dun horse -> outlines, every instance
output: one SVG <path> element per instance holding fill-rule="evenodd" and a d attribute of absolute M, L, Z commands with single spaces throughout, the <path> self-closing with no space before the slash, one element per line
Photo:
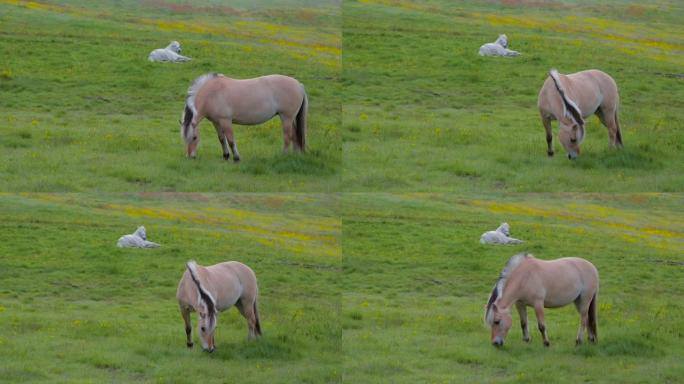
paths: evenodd
<path fill-rule="evenodd" d="M 185 108 L 180 121 L 180 133 L 187 147 L 187 156 L 194 159 L 200 138 L 198 124 L 205 117 L 213 123 L 223 150 L 223 156 L 226 160 L 230 158 L 229 147 L 233 154 L 233 159 L 237 162 L 240 158 L 233 132 L 233 124 L 254 125 L 263 123 L 278 115 L 282 124 L 284 143 L 283 151 L 287 152 L 291 141 L 299 151 L 304 151 L 308 108 L 308 99 L 303 85 L 294 78 L 278 75 L 272 75 L 243 80 L 233 79 L 217 73 L 209 73 L 201 76 L 194 80 L 188 90 Z"/>
<path fill-rule="evenodd" d="M 576 340 L 577 345 L 583 341 L 584 330 L 588 328 L 588 339 L 592 342 L 597 342 L 597 298 L 599 283 L 597 269 L 589 262 L 580 258 L 564 258 L 548 261 L 536 259 L 531 254 L 518 254 L 509 259 L 491 293 L 485 312 L 485 322 L 491 329 L 491 341 L 494 346 L 502 346 L 505 338 L 512 324 L 511 308 L 514 304 L 519 314 L 524 342 L 530 342 L 527 320 L 527 306 L 534 307 L 538 325 L 545 346 L 550 346 L 544 320 L 544 308 L 562 307 L 572 302 L 580 314 L 580 325 Z"/>
<path fill-rule="evenodd" d="M 187 269 L 184 273 L 177 289 L 177 298 L 184 321 L 188 348 L 193 347 L 190 312 L 195 311 L 199 313 L 198 328 L 202 346 L 205 351 L 211 352 L 215 349 L 214 334 L 218 313 L 228 309 L 234 305 L 247 320 L 249 334 L 249 338 L 254 338 L 262 334 L 257 309 L 258 288 L 255 274 L 249 267 L 241 263 L 233 261 L 225 262 L 206 267 L 197 265 L 195 261 L 190 261 L 186 265 Z"/>
<path fill-rule="evenodd" d="M 619 96 L 615 81 L 607 74 L 598 70 L 589 70 L 567 75 L 562 75 L 552 68 L 538 96 L 538 106 L 545 131 L 548 148 L 548 156 L 553 156 L 551 121 L 558 120 L 560 125 L 559 134 L 559 139 L 568 154 L 569 159 L 575 159 L 580 153 L 579 146 L 585 136 L 585 119 L 593 114 L 597 115 L 601 122 L 608 130 L 611 147 L 623 147 L 618 117 Z"/>

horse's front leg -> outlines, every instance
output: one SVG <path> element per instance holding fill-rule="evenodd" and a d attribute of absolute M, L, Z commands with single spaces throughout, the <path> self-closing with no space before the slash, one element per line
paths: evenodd
<path fill-rule="evenodd" d="M 192 338 L 192 328 L 191 323 L 190 312 L 189 308 L 185 307 L 182 305 L 180 305 L 180 310 L 185 324 L 186 340 L 186 344 L 188 348 L 192 348 L 194 344 L 193 345 Z"/>
<path fill-rule="evenodd" d="M 547 153 L 548 157 L 553 157 L 554 155 L 553 144 L 553 138 L 551 122 L 551 118 L 546 116 L 542 116 L 542 123 L 545 129 L 546 135 L 547 149 Z"/>
<path fill-rule="evenodd" d="M 228 143 L 223 130 L 220 123 L 217 122 L 213 123 L 213 124 L 216 130 L 219 142 L 222 147 L 223 153 L 223 158 L 227 161 L 230 157 L 230 155 L 228 147 Z"/>
<path fill-rule="evenodd" d="M 231 150 L 233 154 L 233 158 L 234 162 L 240 162 L 240 157 L 234 137 L 232 125 L 232 121 L 229 119 L 221 119 L 220 124 L 224 135 Z M 227 149 L 224 149 L 225 153 L 227 153 Z M 225 159 L 229 158 L 224 155 Z"/>
<path fill-rule="evenodd" d="M 523 304 L 519 302 L 516 303 L 516 308 L 519 314 L 521 327 L 522 329 L 523 337 L 523 341 L 528 342 L 530 341 L 530 338 L 528 326 L 526 306 Z"/>
<path fill-rule="evenodd" d="M 539 330 L 543 338 L 543 345 L 549 347 L 550 343 L 548 339 L 544 319 L 544 308 L 543 301 L 538 301 L 534 306 Z"/>

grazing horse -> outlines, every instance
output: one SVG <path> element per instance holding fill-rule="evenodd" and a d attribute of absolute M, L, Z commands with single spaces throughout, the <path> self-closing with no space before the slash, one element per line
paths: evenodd
<path fill-rule="evenodd" d="M 580 153 L 579 145 L 585 137 L 585 119 L 593 114 L 597 115 L 603 125 L 607 127 L 611 146 L 620 148 L 623 146 L 618 117 L 619 96 L 616 82 L 607 74 L 598 70 L 588 70 L 566 75 L 559 74 L 556 69 L 551 69 L 538 96 L 538 105 L 543 125 L 546 131 L 546 139 L 548 147 L 547 153 L 549 157 L 553 156 L 551 120 L 559 120 L 559 139 L 568 153 L 568 159 L 575 159 Z"/>
<path fill-rule="evenodd" d="M 249 267 L 241 263 L 234 261 L 225 262 L 206 267 L 197 265 L 195 261 L 189 261 L 186 265 L 187 269 L 180 280 L 176 295 L 179 305 L 181 314 L 184 320 L 188 348 L 193 347 L 190 312 L 195 311 L 199 312 L 198 327 L 203 350 L 213 352 L 215 348 L 214 334 L 218 312 L 222 312 L 234 305 L 247 320 L 249 334 L 249 338 L 254 338 L 262 334 L 257 308 L 258 287 L 255 274 Z"/>
<path fill-rule="evenodd" d="M 527 306 L 534 307 L 538 325 L 545 346 L 550 346 L 544 320 L 544 308 L 562 307 L 572 302 L 580 314 L 580 325 L 576 340 L 577 345 L 582 342 L 585 329 L 588 328 L 588 339 L 592 342 L 597 342 L 597 298 L 599 283 L 597 269 L 585 259 L 569 257 L 546 261 L 537 259 L 529 254 L 517 254 L 510 258 L 496 283 L 485 308 L 485 323 L 491 327 L 491 341 L 494 346 L 502 346 L 505 338 L 512 324 L 511 306 L 515 305 L 520 317 L 524 342 L 530 342 L 527 321 Z"/>
<path fill-rule="evenodd" d="M 280 75 L 271 75 L 250 79 L 233 79 L 217 73 L 211 73 L 197 77 L 189 88 L 184 111 L 180 123 L 180 134 L 187 146 L 187 156 L 194 159 L 199 141 L 198 123 L 205 117 L 212 122 L 218 135 L 218 139 L 223 149 L 223 156 L 226 160 L 230 158 L 229 147 L 236 162 L 240 159 L 232 128 L 232 124 L 253 125 L 264 123 L 277 115 L 281 118 L 284 140 L 283 152 L 287 152 L 292 140 L 298 150 L 304 151 L 308 108 L 308 99 L 303 85 L 294 78 Z"/>

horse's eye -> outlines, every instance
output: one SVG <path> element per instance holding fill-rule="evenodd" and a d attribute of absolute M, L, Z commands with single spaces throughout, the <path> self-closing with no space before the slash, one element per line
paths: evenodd
<path fill-rule="evenodd" d="M 196 140 L 197 140 L 197 136 L 193 136 L 193 141 Z"/>
<path fill-rule="evenodd" d="M 206 331 L 205 327 L 201 327 L 201 331 L 204 332 Z"/>
<path fill-rule="evenodd" d="M 495 320 L 494 323 L 495 325 L 499 325 L 500 324 L 500 320 Z"/>

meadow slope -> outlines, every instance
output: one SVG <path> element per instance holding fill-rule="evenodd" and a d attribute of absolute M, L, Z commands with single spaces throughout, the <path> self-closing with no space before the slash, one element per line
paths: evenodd
<path fill-rule="evenodd" d="M 228 6 L 210 0 L 194 1 L 188 5 L 166 0 L 85 2 L 72 0 L 46 1 L 0 0 L 0 146 L 0 178 L 3 190 L 24 191 L 326 191 L 338 188 L 341 157 L 341 106 L 339 81 L 341 48 L 340 7 L 335 1 L 237 1 Z M 282 156 L 282 130 L 278 119 L 254 127 L 236 126 L 235 135 L 242 157 L 242 163 L 225 162 L 212 125 L 206 121 L 200 127 L 202 140 L 196 161 L 185 160 L 185 148 L 179 134 L 179 119 L 184 106 L 186 90 L 194 78 L 208 72 L 220 72 L 235 78 L 249 78 L 274 73 L 296 77 L 305 85 L 310 102 L 307 154 Z M 184 54 L 194 59 L 184 64 L 149 63 L 147 57 L 151 50 L 165 46 L 174 39 L 181 42 Z"/>
<path fill-rule="evenodd" d="M 203 382 L 290 383 L 340 382 L 339 272 L 341 263 L 340 230 L 336 198 L 324 195 L 200 194 L 87 195 L 83 194 L 7 194 L 0 196 L 0 359 L 0 376 L 4 383 L 42 382 L 148 382 L 185 383 L 201 377 Z M 247 342 L 247 324 L 235 308 L 220 314 L 216 334 L 217 350 L 211 354 L 203 353 L 198 342 L 193 350 L 186 349 L 184 328 L 175 297 L 176 288 L 189 258 L 205 265 L 227 260 L 240 260 L 256 271 L 260 291 L 259 308 L 264 336 L 257 342 Z M 147 227 L 149 239 L 162 245 L 160 249 L 117 249 L 116 239 L 143 224 Z"/>
<path fill-rule="evenodd" d="M 343 185 L 349 191 L 483 191 L 684 191 L 684 141 L 684 26 L 684 7 L 680 1 L 662 0 L 649 2 L 618 0 L 597 2 L 575 1 L 436 1 L 364 0 L 343 2 L 343 134 L 344 150 Z M 564 74 L 597 67 L 615 77 L 621 96 L 620 118 L 625 147 L 622 151 L 609 150 L 607 130 L 593 116 L 588 120 L 587 134 L 579 160 L 570 162 L 556 140 L 556 157 L 547 159 L 545 135 L 536 105 L 538 92 L 552 67 Z M 507 33 L 511 48 L 524 54 L 515 58 L 479 57 L 479 45 L 495 40 L 500 33 Z"/>
<path fill-rule="evenodd" d="M 448 194 L 357 194 L 346 194 L 343 201 L 343 324 L 344 378 L 346 382 L 439 383 L 515 383 L 545 382 L 564 383 L 676 383 L 684 374 L 680 359 L 684 351 L 684 304 L 681 299 L 684 292 L 684 196 L 655 194 L 549 194 L 465 197 Z M 598 324 L 599 344 L 574 347 L 579 318 L 573 306 L 544 311 L 551 347 L 543 348 L 533 311 L 529 310 L 531 343 L 523 343 L 517 313 L 513 315 L 513 325 L 503 348 L 497 349 L 490 344 L 490 331 L 483 323 L 483 309 L 499 274 L 509 257 L 525 251 L 545 260 L 574 255 L 594 262 L 600 273 Z M 496 228 L 503 221 L 510 223 L 513 236 L 526 242 L 513 246 L 481 245 L 478 239 L 483 232 Z"/>

